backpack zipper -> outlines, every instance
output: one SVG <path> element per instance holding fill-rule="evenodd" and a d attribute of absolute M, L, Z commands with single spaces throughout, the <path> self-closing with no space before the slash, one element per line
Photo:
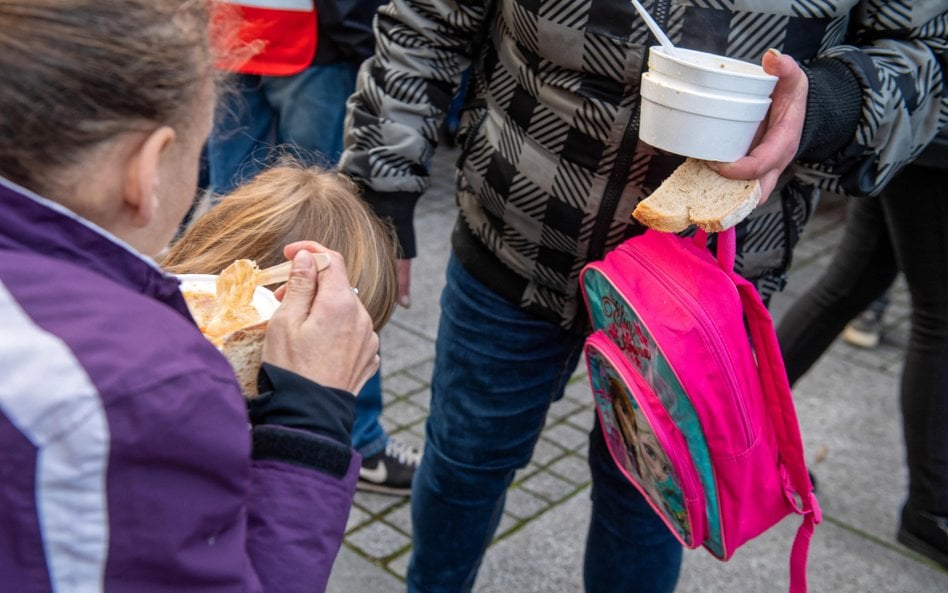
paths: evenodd
<path fill-rule="evenodd" d="M 623 250 L 635 259 L 657 279 L 665 288 L 687 303 L 689 311 L 698 322 L 698 327 L 706 345 L 710 342 L 713 344 L 713 355 L 719 367 L 725 370 L 724 374 L 729 385 L 730 392 L 738 396 L 730 399 L 735 402 L 738 409 L 745 440 L 745 448 L 749 448 L 753 443 L 752 432 L 750 428 L 749 414 L 746 408 L 743 392 L 730 364 L 725 364 L 725 360 L 722 354 L 725 350 L 724 345 L 717 333 L 707 329 L 716 326 L 694 297 L 671 280 L 666 272 L 634 248 Z"/>

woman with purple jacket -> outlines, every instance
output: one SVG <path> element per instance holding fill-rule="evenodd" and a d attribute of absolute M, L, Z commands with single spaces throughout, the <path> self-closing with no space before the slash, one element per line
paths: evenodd
<path fill-rule="evenodd" d="M 162 272 L 152 259 L 165 248 L 193 199 L 200 149 L 210 129 L 215 96 L 207 1 L 197 0 L 0 0 L 0 526 L 0 589 L 5 591 L 286 592 L 323 590 L 344 532 L 360 463 L 349 443 L 355 393 L 378 368 L 378 341 L 370 317 L 351 290 L 341 256 L 314 243 L 295 243 L 284 250 L 294 266 L 282 301 L 269 324 L 258 384 L 262 395 L 248 409 L 228 362 L 201 334 L 189 314 L 175 278 Z M 329 253 L 330 267 L 317 273 L 313 251 Z"/>

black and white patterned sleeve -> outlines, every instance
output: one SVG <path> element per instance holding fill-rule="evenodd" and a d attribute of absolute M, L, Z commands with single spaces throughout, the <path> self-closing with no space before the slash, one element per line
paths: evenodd
<path fill-rule="evenodd" d="M 365 198 L 382 217 L 391 219 L 397 230 L 404 257 L 413 257 L 415 253 L 412 219 L 415 203 L 428 186 L 428 166 L 437 141 L 438 130 L 461 79 L 461 75 L 471 62 L 471 41 L 479 32 L 490 0 L 481 0 L 472 2 L 447 0 L 393 0 L 379 9 L 375 22 L 376 50 L 374 56 L 364 62 L 359 72 L 356 91 L 348 100 L 345 130 L 345 149 L 339 167 L 362 186 Z"/>
<path fill-rule="evenodd" d="M 827 49 L 810 65 L 811 98 L 819 93 L 840 95 L 839 81 L 847 76 L 857 82 L 861 103 L 852 120 L 855 130 L 850 129 L 827 150 L 824 142 L 819 158 L 808 159 L 806 154 L 801 154 L 799 177 L 823 189 L 855 196 L 870 196 L 879 192 L 901 167 L 914 159 L 948 121 L 948 100 L 945 77 L 948 72 L 948 46 L 945 41 L 948 30 L 948 4 L 943 0 L 863 0 L 853 12 L 846 44 Z M 819 88 L 821 80 L 829 86 L 835 83 L 837 88 Z M 818 134 L 818 130 L 808 121 L 809 133 Z M 804 145 L 810 135 L 805 127 Z M 810 142 L 813 147 L 822 143 Z"/>

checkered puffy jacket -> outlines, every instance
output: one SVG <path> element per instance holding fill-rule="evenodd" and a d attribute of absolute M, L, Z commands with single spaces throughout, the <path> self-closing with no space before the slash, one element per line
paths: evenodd
<path fill-rule="evenodd" d="M 360 70 L 358 89 L 350 100 L 342 168 L 363 184 L 367 201 L 396 224 L 406 257 L 415 256 L 412 209 L 428 185 L 428 169 L 440 124 L 464 69 L 473 63 L 473 83 L 459 136 L 463 151 L 456 167 L 460 215 L 452 240 L 455 253 L 470 273 L 505 297 L 568 328 L 577 318 L 578 275 L 583 266 L 642 230 L 630 215 L 639 200 L 650 194 L 682 160 L 638 141 L 639 83 L 652 37 L 628 0 L 492 0 L 465 2 L 446 0 L 393 0 L 381 8 L 376 21 L 377 52 Z M 809 217 L 819 188 L 860 197 L 876 194 L 902 165 L 914 158 L 948 120 L 945 80 L 948 13 L 944 0 L 655 0 L 643 2 L 678 46 L 715 52 L 758 63 L 767 48 L 776 48 L 803 63 L 810 81 L 807 120 L 797 162 L 785 174 L 776 194 L 738 227 L 738 271 L 755 282 L 765 297 L 782 287 L 792 248 Z"/>

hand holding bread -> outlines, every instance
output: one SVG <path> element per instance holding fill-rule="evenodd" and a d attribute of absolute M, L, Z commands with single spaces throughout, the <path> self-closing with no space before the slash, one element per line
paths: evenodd
<path fill-rule="evenodd" d="M 638 204 L 632 215 L 646 227 L 665 232 L 679 232 L 694 224 L 708 232 L 720 232 L 735 225 L 746 217 L 761 201 L 761 187 L 757 180 L 736 180 L 723 177 L 708 166 L 707 162 L 696 159 L 688 158 L 659 187 L 655 192 Z"/>

